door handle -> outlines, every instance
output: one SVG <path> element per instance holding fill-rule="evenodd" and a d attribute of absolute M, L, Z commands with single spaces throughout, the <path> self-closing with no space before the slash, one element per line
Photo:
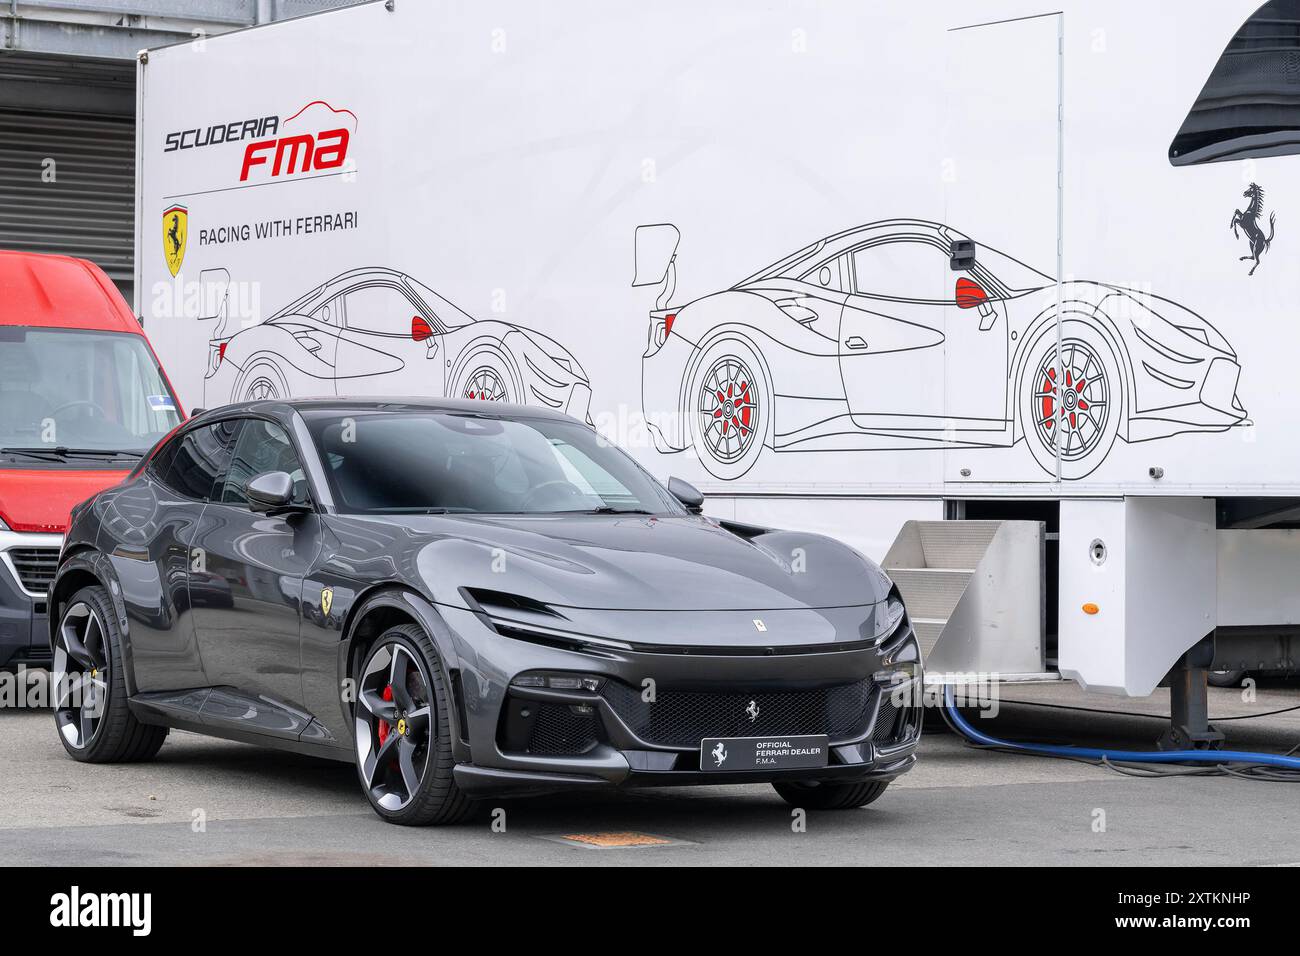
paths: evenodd
<path fill-rule="evenodd" d="M 868 349 L 868 344 L 866 340 L 860 336 L 855 336 L 850 337 L 845 340 L 844 344 L 847 349 L 858 351 Z"/>

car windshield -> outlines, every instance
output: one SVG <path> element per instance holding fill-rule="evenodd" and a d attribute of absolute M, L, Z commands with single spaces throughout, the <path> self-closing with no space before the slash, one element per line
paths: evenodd
<path fill-rule="evenodd" d="M 304 416 L 324 464 L 336 503 L 341 513 L 441 513 L 548 514 L 573 512 L 681 514 L 684 510 L 627 455 L 603 440 L 591 429 L 578 423 L 540 417 L 509 419 L 495 416 L 421 409 L 385 410 L 334 409 L 305 411 Z"/>
<path fill-rule="evenodd" d="M 473 318 L 426 286 L 410 277 L 405 278 L 411 288 L 429 307 L 441 323 L 449 329 L 459 328 L 474 322 Z"/>
<path fill-rule="evenodd" d="M 70 451 L 143 453 L 180 422 L 177 404 L 143 338 L 137 334 L 11 326 L 0 326 L 0 448 L 52 454 Z"/>

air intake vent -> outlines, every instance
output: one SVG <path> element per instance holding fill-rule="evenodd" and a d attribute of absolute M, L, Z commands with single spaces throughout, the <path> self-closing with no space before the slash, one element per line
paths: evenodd
<path fill-rule="evenodd" d="M 544 703 L 539 706 L 528 747 L 528 753 L 541 756 L 570 756 L 583 754 L 595 747 L 598 739 L 597 722 L 594 713 L 578 713 L 569 705 Z"/>
<path fill-rule="evenodd" d="M 32 547 L 30 548 L 11 548 L 8 553 L 23 587 L 29 592 L 43 595 L 53 581 L 58 561 L 59 547 Z"/>
<path fill-rule="evenodd" d="M 462 594 L 472 606 L 476 605 L 487 614 L 494 617 L 500 615 L 517 617 L 520 611 L 526 614 L 539 614 L 554 618 L 563 617 L 550 606 L 543 602 L 523 596 L 494 590 L 477 588 L 461 588 Z"/>

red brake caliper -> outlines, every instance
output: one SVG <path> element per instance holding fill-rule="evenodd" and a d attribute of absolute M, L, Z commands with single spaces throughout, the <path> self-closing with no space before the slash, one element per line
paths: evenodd
<path fill-rule="evenodd" d="M 1050 394 L 1044 394 L 1042 398 L 1042 415 L 1045 427 L 1050 428 L 1054 423 L 1054 402 L 1052 396 L 1056 391 L 1054 383 L 1055 377 L 1055 369 L 1048 369 L 1043 385 L 1043 391 Z"/>
<path fill-rule="evenodd" d="M 378 738 L 380 746 L 384 744 L 390 732 L 390 725 L 386 720 L 380 719 L 378 726 Z M 393 699 L 392 687 L 390 683 L 385 688 L 382 695 L 382 699 L 386 702 L 391 702 Z"/>

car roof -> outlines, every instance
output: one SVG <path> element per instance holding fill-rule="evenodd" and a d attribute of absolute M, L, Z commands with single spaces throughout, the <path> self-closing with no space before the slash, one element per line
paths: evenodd
<path fill-rule="evenodd" d="M 921 238 L 943 241 L 970 238 L 943 224 L 918 219 L 891 219 L 872 222 L 847 229 L 821 239 L 796 251 L 742 281 L 740 286 L 805 270 L 813 261 L 824 261 L 876 236 L 895 236 L 899 238 Z"/>
<path fill-rule="evenodd" d="M 0 250 L 0 326 L 29 326 L 133 333 L 143 335 L 141 326 L 107 275 L 97 265 L 85 260 L 64 256 Z"/>
<path fill-rule="evenodd" d="M 377 266 L 356 268 L 335 276 L 294 300 L 269 318 L 274 319 L 308 312 L 320 302 L 332 297 L 344 288 L 370 280 L 400 283 L 406 278 L 405 274 L 387 267 Z"/>

